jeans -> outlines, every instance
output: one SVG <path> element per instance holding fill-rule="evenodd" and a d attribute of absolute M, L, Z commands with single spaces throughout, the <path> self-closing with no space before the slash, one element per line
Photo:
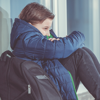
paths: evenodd
<path fill-rule="evenodd" d="M 96 100 L 100 100 L 100 65 L 96 57 L 88 48 L 84 47 L 82 48 L 80 48 L 77 50 L 72 54 L 68 57 L 67 58 L 59 59 L 59 60 L 64 67 L 71 73 L 73 78 L 76 90 L 77 90 L 80 82 L 81 81 L 87 89 L 93 96 L 95 99 Z"/>

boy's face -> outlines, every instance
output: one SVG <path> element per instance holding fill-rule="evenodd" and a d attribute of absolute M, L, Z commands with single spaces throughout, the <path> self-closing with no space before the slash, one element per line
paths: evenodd
<path fill-rule="evenodd" d="M 33 26 L 37 28 L 44 36 L 50 36 L 50 32 L 49 31 L 52 24 L 52 22 L 53 20 L 48 18 L 47 19 L 42 22 L 43 23 L 38 23 L 34 25 Z"/>

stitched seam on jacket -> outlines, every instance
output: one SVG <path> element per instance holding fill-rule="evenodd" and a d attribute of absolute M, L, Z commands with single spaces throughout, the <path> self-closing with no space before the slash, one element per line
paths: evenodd
<path fill-rule="evenodd" d="M 55 67 L 50 67 L 50 70 L 57 68 L 62 68 L 59 66 Z M 63 68 L 66 70 L 68 69 Z"/>
<path fill-rule="evenodd" d="M 54 38 L 58 38 L 57 37 L 51 28 L 51 33 Z M 55 58 L 56 50 L 56 42 L 55 45 L 55 49 L 53 49 L 54 51 L 54 53 L 53 56 L 54 54 L 53 58 Z"/>
<path fill-rule="evenodd" d="M 54 54 L 53 58 L 55 58 L 56 48 L 56 42 L 55 44 L 55 48 L 53 50 L 53 56 Z"/>
<path fill-rule="evenodd" d="M 46 51 L 47 39 L 46 42 L 44 46 L 44 55 L 43 53 L 44 57 L 42 58 L 45 58 L 45 51 Z"/>
<path fill-rule="evenodd" d="M 23 49 L 25 56 L 26 54 L 25 44 L 24 40 L 25 42 L 25 38 L 28 33 L 28 32 L 26 32 L 23 34 L 27 33 L 23 38 L 22 40 L 23 48 L 25 49 Z M 27 48 L 27 45 L 26 46 Z"/>
<path fill-rule="evenodd" d="M 38 51 L 36 49 L 38 44 L 41 39 L 41 36 L 39 40 L 38 40 L 34 49 L 36 50 L 34 51 Z M 34 55 L 34 54 L 33 53 L 33 55 Z"/>
<path fill-rule="evenodd" d="M 58 86 L 63 84 L 67 84 L 66 83 L 62 83 L 58 82 L 60 83 L 55 85 Z M 66 82 L 68 83 L 72 83 L 71 80 L 70 82 Z M 73 90 L 74 90 L 74 89 L 73 88 Z"/>
<path fill-rule="evenodd" d="M 60 76 L 62 76 L 66 74 L 70 75 L 68 74 L 70 73 L 63 73 L 65 74 L 60 74 Z M 60 77 L 58 75 L 55 77 Z M 54 76 L 53 74 L 52 76 Z"/>

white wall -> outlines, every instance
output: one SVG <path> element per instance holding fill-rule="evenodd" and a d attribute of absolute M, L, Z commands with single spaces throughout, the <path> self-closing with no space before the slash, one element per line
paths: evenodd
<path fill-rule="evenodd" d="M 8 49 L 10 49 L 10 37 L 11 27 L 10 14 L 10 0 L 0 0 L 0 54 L 4 51 Z"/>

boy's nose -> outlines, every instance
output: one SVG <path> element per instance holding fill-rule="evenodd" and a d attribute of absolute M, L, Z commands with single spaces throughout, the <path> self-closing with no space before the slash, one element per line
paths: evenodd
<path fill-rule="evenodd" d="M 48 31 L 47 34 L 47 36 L 50 36 L 50 31 Z"/>

